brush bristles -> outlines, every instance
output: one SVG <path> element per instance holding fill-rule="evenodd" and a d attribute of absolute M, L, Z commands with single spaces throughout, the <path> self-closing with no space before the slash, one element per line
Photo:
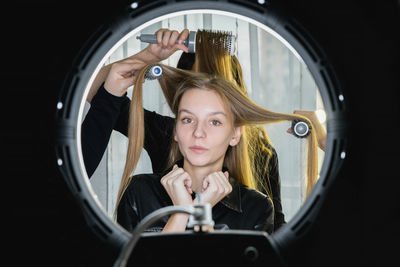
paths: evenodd
<path fill-rule="evenodd" d="M 236 37 L 231 33 L 233 32 L 224 31 L 220 31 L 214 30 L 216 31 L 204 30 L 198 30 L 197 33 L 198 37 L 198 41 L 202 43 L 203 45 L 206 44 L 212 49 L 215 51 L 219 51 L 223 54 L 225 54 L 234 55 L 235 51 L 235 45 Z"/>

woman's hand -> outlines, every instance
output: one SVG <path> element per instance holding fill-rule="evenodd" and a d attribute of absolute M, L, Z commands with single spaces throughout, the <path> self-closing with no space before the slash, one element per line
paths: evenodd
<path fill-rule="evenodd" d="M 113 63 L 109 72 L 105 80 L 104 88 L 110 93 L 116 96 L 123 96 L 129 87 L 133 85 L 136 80 L 137 75 L 138 71 L 142 69 L 146 64 L 146 63 L 138 59 L 130 58 L 126 58 L 128 59 L 123 60 Z"/>
<path fill-rule="evenodd" d="M 161 29 L 156 32 L 158 43 L 156 44 L 149 44 L 146 48 L 135 54 L 128 57 L 102 67 L 100 71 L 93 82 L 87 97 L 87 101 L 90 103 L 93 98 L 96 94 L 102 83 L 106 81 L 107 78 L 112 78 L 107 81 L 107 87 L 105 86 L 106 90 L 110 93 L 117 96 L 122 96 L 126 91 L 129 86 L 133 85 L 136 77 L 131 74 L 136 70 L 141 69 L 146 64 L 152 64 L 166 59 L 178 50 L 182 50 L 188 53 L 188 48 L 182 43 L 189 37 L 189 30 L 185 29 L 180 34 L 176 31 L 171 31 L 167 29 Z M 143 65 L 140 64 L 135 66 L 126 65 L 126 63 L 136 63 L 142 62 Z M 110 71 L 114 71 L 111 75 L 110 77 Z M 177 45 L 175 42 L 179 40 Z"/>
<path fill-rule="evenodd" d="M 204 178 L 202 186 L 202 190 L 201 201 L 210 203 L 212 208 L 221 200 L 232 191 L 232 187 L 229 181 L 229 174 L 226 170 L 226 172 L 215 172 L 210 174 Z M 197 202 L 197 199 L 194 200 Z"/>
<path fill-rule="evenodd" d="M 161 179 L 161 182 L 171 199 L 174 205 L 185 206 L 193 204 L 192 195 L 191 197 L 192 192 L 191 185 L 192 187 L 192 182 L 191 178 L 187 172 L 185 172 L 183 168 L 180 168 L 176 165 L 174 165 L 173 169 Z"/>
<path fill-rule="evenodd" d="M 156 33 L 158 44 L 151 44 L 144 50 L 148 53 L 153 57 L 156 58 L 156 61 L 160 61 L 164 60 L 170 56 L 178 50 L 182 50 L 187 53 L 189 49 L 182 43 L 187 39 L 189 35 L 189 29 L 184 29 L 180 34 L 177 30 L 172 31 L 168 29 L 159 29 Z M 178 40 L 178 43 L 175 42 Z"/>
<path fill-rule="evenodd" d="M 314 111 L 296 110 L 295 109 L 294 114 L 302 115 L 306 117 L 310 120 L 313 125 L 312 126 L 315 131 L 318 143 L 318 147 L 319 146 L 321 150 L 325 151 L 326 139 L 326 133 L 324 129 L 318 119 Z M 288 133 L 293 134 L 292 130 L 290 127 L 287 131 Z"/>

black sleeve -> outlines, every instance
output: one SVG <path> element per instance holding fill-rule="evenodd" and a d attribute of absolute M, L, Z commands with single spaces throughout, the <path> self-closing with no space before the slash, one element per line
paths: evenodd
<path fill-rule="evenodd" d="M 174 123 L 174 119 L 168 116 L 164 116 L 152 111 L 144 110 L 144 117 L 145 131 L 144 148 L 147 152 L 151 160 L 153 172 L 158 173 L 164 172 L 167 166 L 168 159 L 171 145 Z M 121 109 L 119 113 L 119 116 L 115 124 L 114 130 L 118 131 L 128 137 L 129 110 L 130 106 L 130 100 L 126 96 L 121 105 Z"/>
<path fill-rule="evenodd" d="M 129 114 L 131 100 L 125 95 L 121 103 L 120 108 L 118 115 L 118 117 L 114 125 L 114 127 L 113 129 L 128 137 Z"/>
<path fill-rule="evenodd" d="M 119 115 L 121 105 L 125 100 L 126 96 L 122 97 L 118 97 L 111 94 L 106 91 L 103 85 L 102 85 L 92 100 L 90 108 L 82 124 L 81 131 L 82 152 L 85 166 L 88 176 L 91 177 L 101 160 L 108 144 L 112 131 Z"/>
<path fill-rule="evenodd" d="M 285 221 L 284 214 L 282 209 L 281 196 L 281 184 L 280 180 L 279 171 L 278 157 L 276 151 L 272 148 L 273 153 L 269 163 L 268 171 L 270 180 L 272 193 L 273 197 L 273 201 L 275 214 L 274 225 L 274 229 L 276 230 L 281 226 L 286 223 Z"/>
<path fill-rule="evenodd" d="M 85 166 L 89 177 L 93 174 L 101 160 L 108 144 L 112 131 L 115 130 L 128 137 L 129 113 L 131 100 L 126 95 L 122 97 L 118 97 L 108 93 L 102 85 L 92 101 L 90 109 L 82 125 L 82 147 Z M 161 115 L 144 109 L 145 137 L 144 144 L 144 148 L 147 152 L 151 160 L 154 173 L 159 173 L 165 170 L 168 160 L 171 145 L 174 123 L 174 119 L 170 117 Z"/>
<path fill-rule="evenodd" d="M 171 144 L 173 136 L 174 120 L 173 118 L 167 116 L 163 116 L 159 114 L 145 110 L 144 116 L 145 126 L 145 134 L 144 147 L 148 154 L 151 160 L 154 173 L 160 173 L 164 172 L 167 167 L 168 158 L 171 148 Z"/>

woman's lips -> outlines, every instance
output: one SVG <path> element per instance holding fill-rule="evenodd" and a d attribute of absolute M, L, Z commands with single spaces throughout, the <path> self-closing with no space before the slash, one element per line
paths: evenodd
<path fill-rule="evenodd" d="M 190 147 L 189 148 L 189 149 L 196 153 L 200 154 L 206 151 L 207 149 L 203 147 L 199 146 L 192 146 Z"/>

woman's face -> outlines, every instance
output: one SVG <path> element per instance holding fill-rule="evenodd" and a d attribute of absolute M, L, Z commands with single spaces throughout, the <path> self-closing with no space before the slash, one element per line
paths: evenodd
<path fill-rule="evenodd" d="M 190 89 L 184 93 L 181 99 L 178 110 L 176 128 L 174 139 L 178 142 L 179 148 L 185 160 L 185 164 L 189 164 L 195 167 L 211 167 L 211 169 L 219 170 L 222 166 L 226 151 L 229 145 L 234 146 L 239 142 L 241 133 L 241 127 L 234 128 L 232 114 L 219 95 L 214 90 Z"/>

